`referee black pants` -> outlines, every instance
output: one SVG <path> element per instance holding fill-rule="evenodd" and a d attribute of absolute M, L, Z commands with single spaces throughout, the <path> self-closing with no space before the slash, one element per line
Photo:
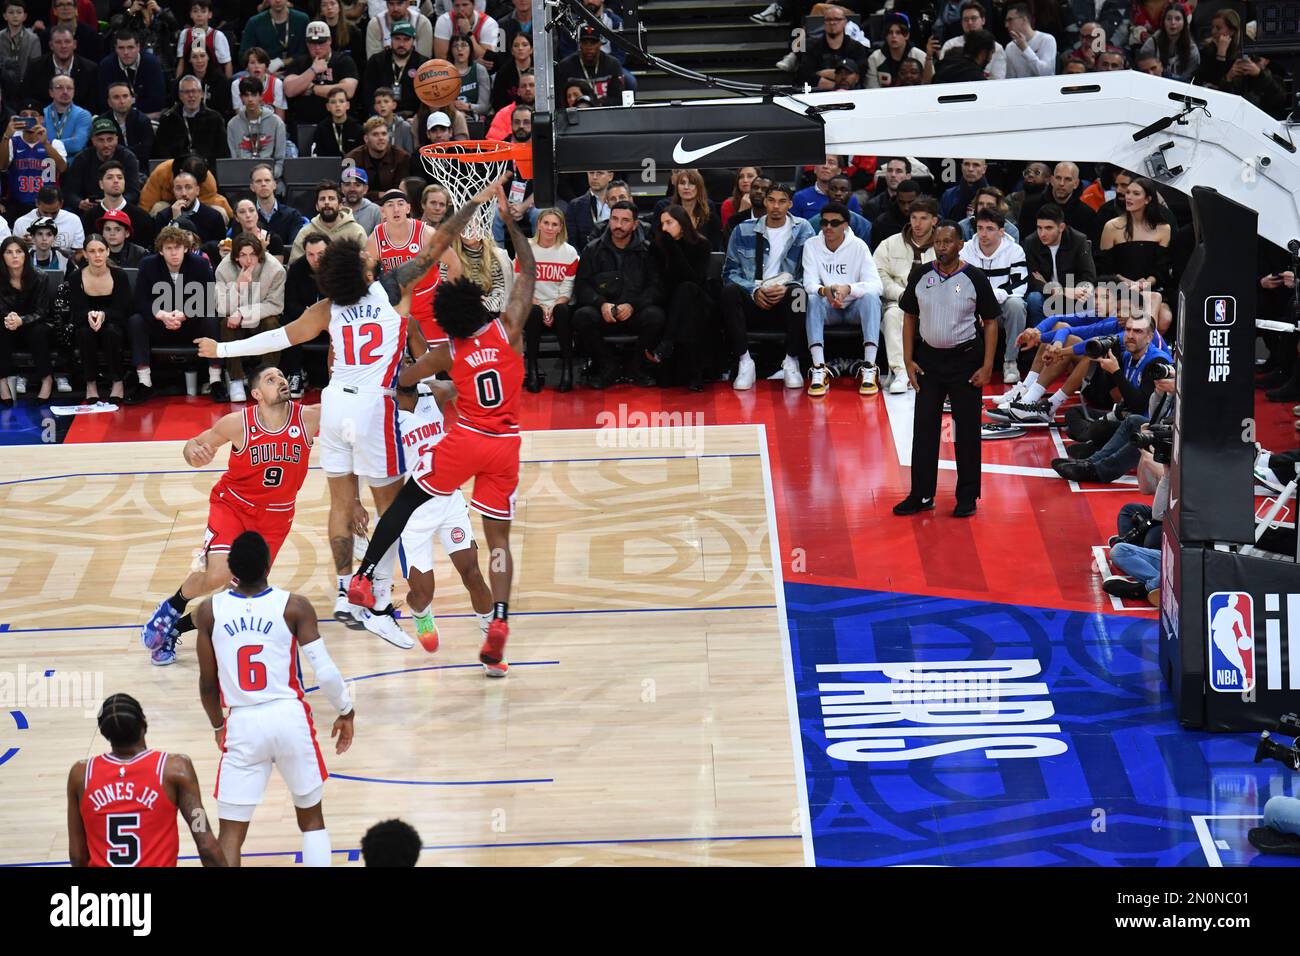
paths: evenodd
<path fill-rule="evenodd" d="M 950 398 L 955 436 L 957 474 L 956 497 L 959 502 L 972 502 L 981 496 L 981 389 L 971 384 L 970 379 L 983 363 L 983 338 L 979 337 L 953 349 L 935 349 L 918 340 L 912 358 L 924 374 L 918 376 L 918 390 L 915 401 L 911 471 L 911 495 L 922 498 L 935 497 L 944 400 Z"/>

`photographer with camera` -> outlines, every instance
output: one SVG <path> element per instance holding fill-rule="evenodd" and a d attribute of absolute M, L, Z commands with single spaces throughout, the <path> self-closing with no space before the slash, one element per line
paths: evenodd
<path fill-rule="evenodd" d="M 1143 424 L 1134 439 L 1139 457 L 1137 472 L 1140 492 L 1154 494 L 1151 507 L 1137 503 L 1125 504 L 1117 518 L 1118 534 L 1110 539 L 1110 563 L 1123 574 L 1108 576 L 1103 583 L 1103 589 L 1107 594 L 1130 600 L 1144 600 L 1156 608 L 1160 603 L 1161 561 L 1160 539 L 1161 526 L 1168 504 L 1168 467 L 1172 450 L 1172 424 Z M 1158 396 L 1172 395 L 1173 378 L 1159 380 Z M 1171 422 L 1173 401 L 1168 402 Z M 1128 575 L 1137 580 L 1131 581 L 1121 575 Z M 1125 421 L 1136 420 L 1137 416 L 1131 416 Z"/>
<path fill-rule="evenodd" d="M 1155 328 L 1151 315 L 1137 314 L 1125 321 L 1122 356 L 1114 355 L 1120 341 L 1114 337 L 1089 340 L 1085 347 L 1101 371 L 1109 377 L 1110 393 L 1118 401 L 1110 413 L 1088 426 L 1086 437 L 1098 450 L 1081 459 L 1061 458 L 1051 462 L 1055 471 L 1068 480 L 1106 483 L 1113 481 L 1136 466 L 1139 458 L 1137 440 L 1140 427 L 1148 421 L 1163 422 L 1172 411 L 1173 377 L 1173 360 L 1169 353 L 1154 346 Z"/>
<path fill-rule="evenodd" d="M 1295 855 L 1300 855 L 1300 799 L 1278 795 L 1272 797 L 1265 803 L 1262 827 L 1251 829 L 1248 834 L 1249 843 L 1262 852 Z M 1253 761 L 1258 765 L 1266 758 L 1274 760 L 1294 771 L 1300 772 L 1300 716 L 1290 713 L 1279 718 L 1275 732 L 1262 731 Z M 1289 747 L 1280 743 L 1272 735 L 1277 733 L 1291 736 L 1294 740 Z"/>

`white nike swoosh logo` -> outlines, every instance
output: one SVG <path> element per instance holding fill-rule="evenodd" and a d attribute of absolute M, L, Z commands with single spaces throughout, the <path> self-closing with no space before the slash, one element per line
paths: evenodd
<path fill-rule="evenodd" d="M 684 166 L 688 165 L 715 152 L 740 141 L 746 138 L 747 134 L 700 149 L 692 150 L 684 149 L 684 137 L 680 138 L 673 151 L 673 159 L 675 163 Z"/>

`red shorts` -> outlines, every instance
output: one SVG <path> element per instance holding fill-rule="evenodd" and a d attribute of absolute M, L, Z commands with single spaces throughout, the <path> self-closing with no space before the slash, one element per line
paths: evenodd
<path fill-rule="evenodd" d="M 291 528 L 294 511 L 272 511 L 251 509 L 232 497 L 224 489 L 214 488 L 211 494 L 205 541 L 205 553 L 228 553 L 234 540 L 245 531 L 255 531 L 265 539 L 269 549 L 272 565 Z"/>
<path fill-rule="evenodd" d="M 431 347 L 449 342 L 448 334 L 440 327 L 434 316 L 433 304 L 436 285 L 432 288 L 425 290 L 415 290 L 412 295 L 411 306 L 411 315 L 416 321 L 427 344 Z"/>
<path fill-rule="evenodd" d="M 475 480 L 469 505 L 485 517 L 506 520 L 513 519 L 519 478 L 520 435 L 495 437 L 453 426 L 446 436 L 433 449 L 431 470 L 418 474 L 415 479 L 426 492 L 437 495 L 450 495 L 462 487 L 471 477 Z"/>

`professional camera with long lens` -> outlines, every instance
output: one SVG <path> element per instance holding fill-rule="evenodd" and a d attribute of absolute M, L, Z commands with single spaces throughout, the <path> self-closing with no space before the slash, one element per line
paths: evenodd
<path fill-rule="evenodd" d="M 1262 731 L 1253 761 L 1258 764 L 1267 758 L 1277 761 L 1293 770 L 1300 771 L 1300 716 L 1294 713 L 1289 713 L 1279 718 L 1277 728 L 1272 732 L 1293 737 L 1292 745 L 1287 746 L 1274 739 L 1269 731 Z"/>
<path fill-rule="evenodd" d="M 1084 344 L 1086 353 L 1089 358 L 1098 359 L 1109 353 L 1120 351 L 1121 343 L 1118 336 L 1111 335 L 1088 339 Z"/>
<path fill-rule="evenodd" d="M 1175 366 L 1167 362 L 1158 360 L 1149 362 L 1143 369 L 1143 375 L 1153 381 L 1167 380 L 1175 378 Z"/>
<path fill-rule="evenodd" d="M 1148 426 L 1146 430 L 1140 430 L 1133 435 L 1133 443 L 1140 449 L 1151 451 L 1155 462 L 1166 465 L 1171 464 L 1173 443 L 1173 426 L 1169 424 L 1154 424 Z"/>

